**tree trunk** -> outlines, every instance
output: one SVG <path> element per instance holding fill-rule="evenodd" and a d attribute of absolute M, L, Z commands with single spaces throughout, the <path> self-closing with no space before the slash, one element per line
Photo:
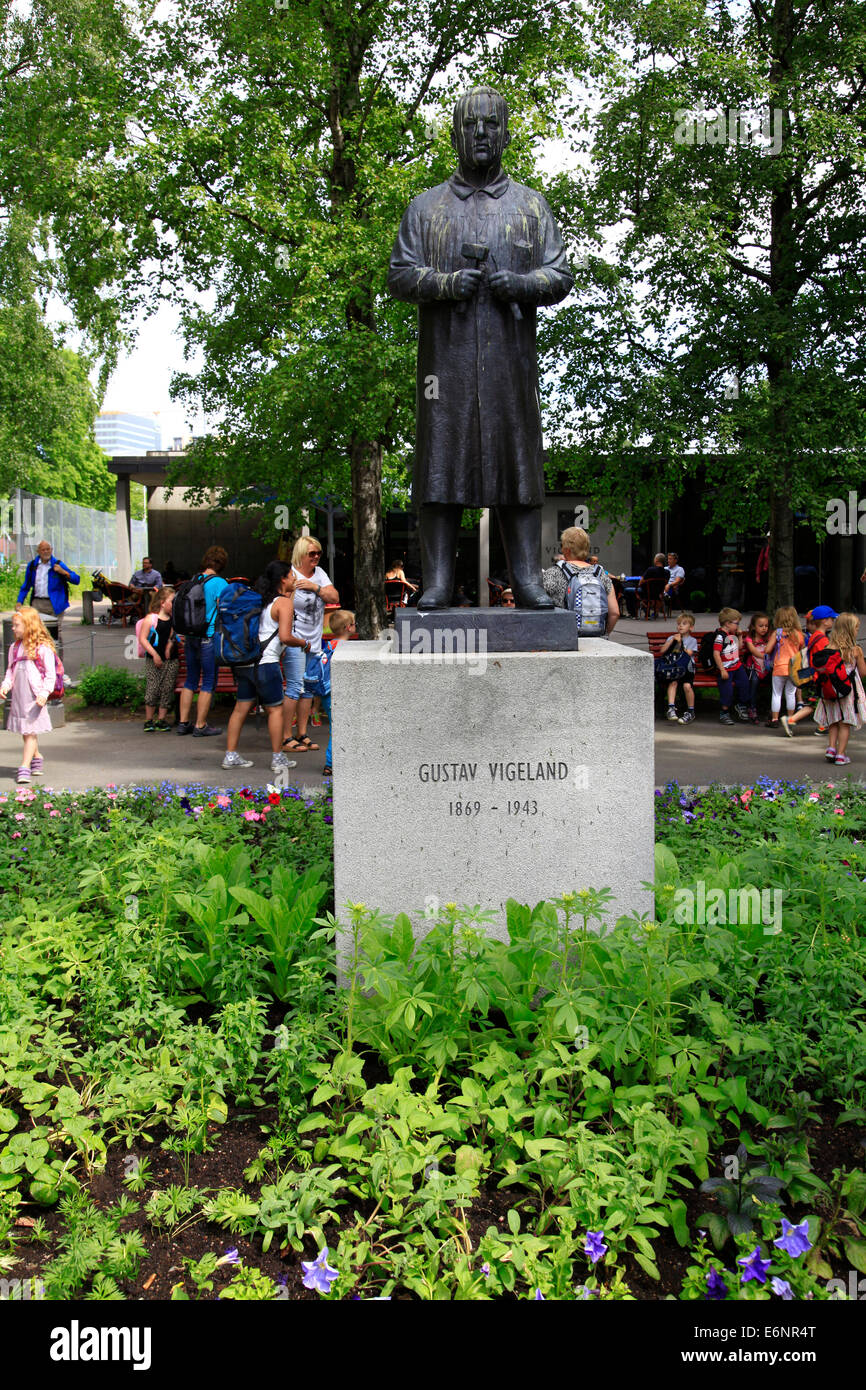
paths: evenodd
<path fill-rule="evenodd" d="M 793 547 L 794 519 L 789 497 L 786 493 L 776 490 L 770 496 L 770 541 L 767 609 L 772 620 L 776 607 L 794 605 Z"/>
<path fill-rule="evenodd" d="M 351 466 L 356 620 L 359 636 L 366 641 L 377 638 L 384 624 L 384 551 L 382 517 L 382 444 L 365 441 L 352 441 Z"/>
<path fill-rule="evenodd" d="M 350 138 L 361 106 L 360 82 L 364 56 L 373 39 L 374 31 L 366 27 L 351 3 L 324 10 L 322 21 L 331 57 L 331 86 L 328 111 L 332 159 L 328 175 L 331 209 L 337 218 L 346 204 L 358 197 L 356 167 Z M 350 451 L 352 496 L 356 622 L 361 639 L 376 639 L 384 625 L 384 546 L 382 516 L 382 441 L 352 438 Z M 347 301 L 346 314 L 349 331 L 357 328 L 375 336 L 377 329 L 374 307 L 375 297 L 372 283 L 362 281 L 355 296 Z M 363 211 L 363 200 L 357 211 Z"/>

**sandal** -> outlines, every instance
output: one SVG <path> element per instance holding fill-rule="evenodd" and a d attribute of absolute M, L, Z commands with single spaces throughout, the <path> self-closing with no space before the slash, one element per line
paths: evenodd
<path fill-rule="evenodd" d="M 295 748 L 299 751 L 319 751 L 319 745 L 311 741 L 307 735 L 299 736 L 294 740 Z"/>

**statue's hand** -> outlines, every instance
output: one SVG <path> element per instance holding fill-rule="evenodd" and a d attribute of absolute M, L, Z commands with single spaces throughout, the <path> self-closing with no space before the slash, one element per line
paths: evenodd
<path fill-rule="evenodd" d="M 469 299 L 477 293 L 483 279 L 483 272 L 476 269 L 466 269 L 456 272 L 452 277 L 452 291 L 453 297 L 459 300 Z"/>
<path fill-rule="evenodd" d="M 489 278 L 489 285 L 491 290 L 498 298 L 515 302 L 522 299 L 524 295 L 526 277 L 510 271 L 499 270 L 491 274 Z"/>

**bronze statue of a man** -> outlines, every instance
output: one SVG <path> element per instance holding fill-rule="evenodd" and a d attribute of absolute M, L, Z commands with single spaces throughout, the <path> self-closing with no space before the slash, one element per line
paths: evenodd
<path fill-rule="evenodd" d="M 541 584 L 540 543 L 544 482 L 536 346 L 536 306 L 559 303 L 573 287 L 560 235 L 544 197 L 510 179 L 500 166 L 509 139 L 506 101 L 492 89 L 476 88 L 458 99 L 451 134 L 460 169 L 446 182 L 417 196 L 405 212 L 391 257 L 387 287 L 393 296 L 418 304 L 417 415 L 413 500 L 419 516 L 424 591 L 417 607 L 430 610 L 448 606 L 452 594 L 459 522 L 464 507 L 494 507 L 498 512 L 517 606 L 525 608 L 553 607 Z"/>

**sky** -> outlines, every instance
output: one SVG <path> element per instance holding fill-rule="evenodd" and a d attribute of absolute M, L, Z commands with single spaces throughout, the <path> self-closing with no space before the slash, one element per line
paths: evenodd
<path fill-rule="evenodd" d="M 202 413 L 190 414 L 188 409 L 169 398 L 169 387 L 173 374 L 191 364 L 184 362 L 182 336 L 179 331 L 179 310 L 164 304 L 157 313 L 139 323 L 137 340 L 133 351 L 121 359 L 109 382 L 102 408 L 106 411 L 127 411 L 135 414 L 154 415 L 161 431 L 163 448 L 171 447 L 173 438 L 205 433 L 206 421 Z"/>

